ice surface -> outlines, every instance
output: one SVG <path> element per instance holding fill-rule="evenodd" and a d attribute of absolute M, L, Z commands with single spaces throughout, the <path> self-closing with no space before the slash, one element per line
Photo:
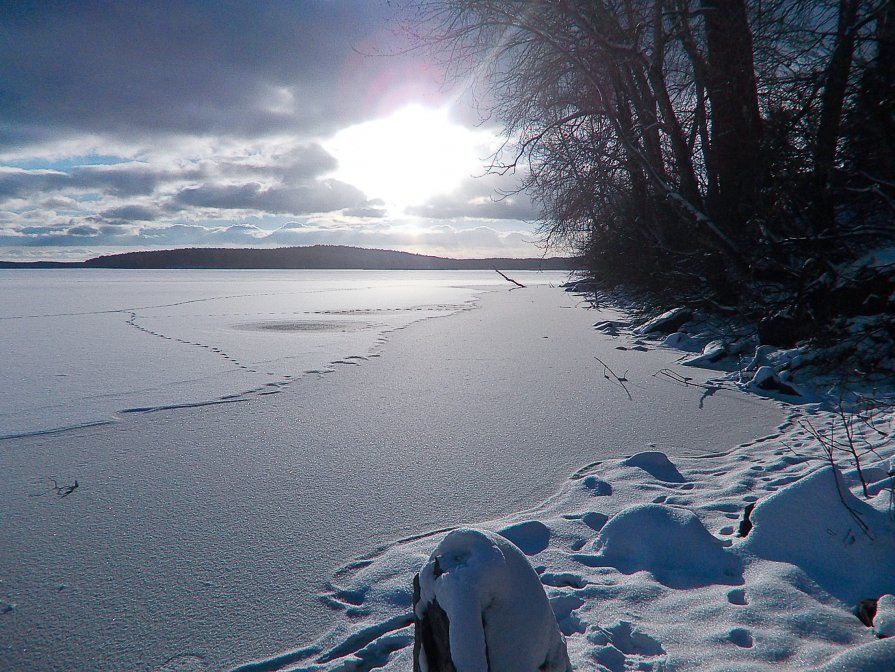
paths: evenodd
<path fill-rule="evenodd" d="M 424 318 L 446 315 L 470 307 L 476 287 L 505 283 L 497 274 L 481 272 L 237 271 L 133 271 L 81 269 L 57 270 L 0 271 L 0 331 L 5 351 L 0 366 L 0 438 L 112 421 L 119 412 L 218 402 L 249 394 L 271 393 L 310 371 L 328 371 L 336 364 L 353 364 L 375 352 L 385 334 Z M 520 273 L 534 285 L 562 281 L 567 275 L 558 273 Z"/>

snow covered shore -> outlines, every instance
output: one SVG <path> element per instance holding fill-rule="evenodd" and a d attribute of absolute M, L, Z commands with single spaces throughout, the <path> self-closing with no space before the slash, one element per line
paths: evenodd
<path fill-rule="evenodd" d="M 670 457 L 657 449 L 590 464 L 569 477 L 558 493 L 540 506 L 478 526 L 504 536 L 524 552 L 540 577 L 567 643 L 573 669 L 605 672 L 690 670 L 711 671 L 803 670 L 881 672 L 895 669 L 895 639 L 880 639 L 895 633 L 895 442 L 895 415 L 890 408 L 848 415 L 817 398 L 811 403 L 781 404 L 786 418 L 775 434 L 714 454 Z M 411 583 L 447 531 L 404 540 L 345 566 L 336 575 L 324 600 L 343 616 L 340 624 L 311 646 L 239 668 L 237 672 L 280 671 L 410 670 L 412 666 Z M 744 394 L 762 390 L 744 383 Z"/>

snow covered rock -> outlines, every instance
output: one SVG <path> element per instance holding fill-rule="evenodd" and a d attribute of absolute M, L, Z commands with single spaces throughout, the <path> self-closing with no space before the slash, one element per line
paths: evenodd
<path fill-rule="evenodd" d="M 417 577 L 414 603 L 415 637 L 414 672 L 572 672 L 566 646 L 540 579 L 519 549 L 501 536 L 483 530 L 459 529 L 451 532 L 443 539 Z"/>
<path fill-rule="evenodd" d="M 692 319 L 693 315 L 692 311 L 686 308 L 680 307 L 665 312 L 642 325 L 635 330 L 636 333 L 643 335 L 658 333 L 670 334 L 677 331 L 684 324 Z"/>
<path fill-rule="evenodd" d="M 719 339 L 709 341 L 702 349 L 701 354 L 686 361 L 684 364 L 688 366 L 701 367 L 706 367 L 719 362 L 730 355 L 735 354 L 736 346 Z"/>
<path fill-rule="evenodd" d="M 753 357 L 744 369 L 747 371 L 755 371 L 758 369 L 771 363 L 771 356 L 778 350 L 775 346 L 769 345 L 760 345 L 756 349 Z"/>
<path fill-rule="evenodd" d="M 559 286 L 567 292 L 574 293 L 591 293 L 595 292 L 599 289 L 599 285 L 594 280 L 588 279 L 584 279 L 580 280 L 575 280 L 564 283 Z"/>
<path fill-rule="evenodd" d="M 687 351 L 694 351 L 699 349 L 699 343 L 694 339 L 685 333 L 676 331 L 666 336 L 659 345 L 663 347 Z"/>
<path fill-rule="evenodd" d="M 589 558 L 578 556 L 579 560 L 593 566 L 611 566 L 626 574 L 647 570 L 660 582 L 671 587 L 684 588 L 715 583 L 730 584 L 739 574 L 738 560 L 726 552 L 721 542 L 710 534 L 695 514 L 687 510 L 654 504 L 640 504 L 624 509 L 607 522 L 594 544 L 596 555 Z"/>
<path fill-rule="evenodd" d="M 748 389 L 754 392 L 760 391 L 769 392 L 777 392 L 784 395 L 791 396 L 801 396 L 799 392 L 791 385 L 781 379 L 772 366 L 761 366 L 755 373 L 752 379 L 747 385 Z"/>
<path fill-rule="evenodd" d="M 612 320 L 604 320 L 594 324 L 593 327 L 596 330 L 611 336 L 617 336 L 620 330 L 628 327 L 629 323 L 624 321 Z"/>

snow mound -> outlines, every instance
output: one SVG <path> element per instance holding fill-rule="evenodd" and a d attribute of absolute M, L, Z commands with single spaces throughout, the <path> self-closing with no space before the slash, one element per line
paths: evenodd
<path fill-rule="evenodd" d="M 448 619 L 450 655 L 457 672 L 571 672 L 564 638 L 560 633 L 553 610 L 538 576 L 520 550 L 506 539 L 491 532 L 465 528 L 452 531 L 438 545 L 419 575 L 420 598 L 415 608 L 415 616 L 421 620 L 429 607 L 437 603 Z"/>
<path fill-rule="evenodd" d="M 876 615 L 873 620 L 874 631 L 878 637 L 885 638 L 895 636 L 895 595 L 887 594 L 878 599 Z"/>
<path fill-rule="evenodd" d="M 640 468 L 645 471 L 658 480 L 671 483 L 683 483 L 687 481 L 664 453 L 657 451 L 647 451 L 633 455 L 622 462 L 623 465 Z"/>
<path fill-rule="evenodd" d="M 626 574 L 647 570 L 662 584 L 678 588 L 716 583 L 730 583 L 739 573 L 737 560 L 726 552 L 721 542 L 710 534 L 696 515 L 687 510 L 654 504 L 641 504 L 626 508 L 607 522 L 594 544 L 596 554 L 589 559 L 585 555 L 579 559 L 584 563 L 594 566 L 611 566 Z"/>
<path fill-rule="evenodd" d="M 847 651 L 820 667 L 815 668 L 814 672 L 892 672 L 895 668 L 895 639 L 886 639 L 859 646 Z"/>
<path fill-rule="evenodd" d="M 798 567 L 823 588 L 849 605 L 857 605 L 861 599 L 895 592 L 895 535 L 886 514 L 854 496 L 848 489 L 840 472 L 828 465 L 791 484 L 758 503 L 750 516 L 754 527 L 742 544 L 742 551 L 758 558 L 788 563 Z"/>
<path fill-rule="evenodd" d="M 500 535 L 509 540 L 527 555 L 535 555 L 548 547 L 550 540 L 550 529 L 543 523 L 539 521 L 526 521 L 513 524 L 498 531 Z"/>

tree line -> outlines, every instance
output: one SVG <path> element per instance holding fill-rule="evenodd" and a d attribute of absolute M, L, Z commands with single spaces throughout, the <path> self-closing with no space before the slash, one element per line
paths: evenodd
<path fill-rule="evenodd" d="M 532 191 L 541 206 L 541 230 L 547 244 L 565 244 L 584 254 L 596 275 L 609 283 L 641 288 L 659 298 L 689 296 L 759 314 L 786 304 L 820 323 L 829 316 L 826 298 L 841 279 L 842 265 L 895 238 L 895 0 L 434 0 L 424 3 L 423 18 L 429 37 L 461 76 L 474 76 L 484 108 L 502 122 L 506 143 L 495 159 L 493 170 L 519 172 L 522 188 Z"/>

